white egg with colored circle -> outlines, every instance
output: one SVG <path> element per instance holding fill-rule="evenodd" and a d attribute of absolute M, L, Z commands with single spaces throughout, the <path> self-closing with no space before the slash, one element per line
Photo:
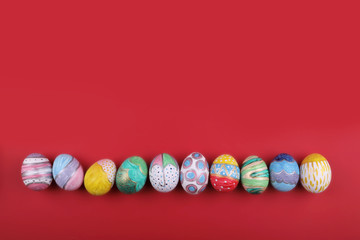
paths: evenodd
<path fill-rule="evenodd" d="M 180 173 L 180 178 L 181 184 L 184 190 L 188 193 L 193 194 L 197 194 L 205 190 L 208 183 L 209 171 L 209 166 L 207 161 L 205 157 L 201 153 L 195 152 L 185 158 L 182 165 Z"/>

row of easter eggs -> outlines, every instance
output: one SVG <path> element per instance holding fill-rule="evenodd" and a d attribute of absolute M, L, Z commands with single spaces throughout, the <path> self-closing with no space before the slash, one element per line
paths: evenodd
<path fill-rule="evenodd" d="M 254 194 L 262 193 L 267 187 L 270 181 L 274 188 L 284 192 L 292 190 L 297 184 L 300 179 L 303 186 L 308 192 L 319 193 L 323 191 L 329 186 L 331 179 L 331 169 L 327 160 L 320 154 L 315 153 L 308 156 L 303 160 L 300 167 L 291 155 L 283 153 L 276 156 L 270 165 L 269 170 L 265 162 L 257 156 L 251 156 L 245 159 L 240 170 L 238 163 L 231 155 L 225 154 L 221 155 L 215 159 L 210 169 L 207 161 L 201 153 L 195 152 L 185 158 L 180 170 L 176 160 L 170 155 L 165 153 L 157 155 L 151 163 L 149 170 L 149 177 L 152 185 L 158 192 L 170 192 L 177 186 L 179 179 L 185 191 L 192 194 L 197 194 L 203 191 L 208 184 L 209 174 L 211 184 L 217 191 L 226 192 L 234 190 L 240 181 L 247 192 Z M 87 171 L 84 178 L 84 171 L 79 161 L 70 155 L 64 154 L 57 156 L 52 167 L 49 160 L 41 154 L 33 153 L 26 157 L 23 163 L 21 171 L 23 181 L 26 186 L 33 190 L 42 190 L 47 188 L 51 183 L 53 179 L 60 188 L 71 191 L 80 188 L 83 183 L 87 191 L 93 195 L 105 195 L 115 183 L 120 191 L 124 193 L 135 193 L 141 190 L 145 184 L 148 173 L 147 163 L 140 157 L 135 156 L 127 159 L 123 162 L 117 172 L 115 163 L 108 159 L 101 160 L 92 165 Z"/>

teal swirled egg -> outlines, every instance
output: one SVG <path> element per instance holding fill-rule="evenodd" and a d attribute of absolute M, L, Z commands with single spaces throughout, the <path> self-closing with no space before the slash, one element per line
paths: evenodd
<path fill-rule="evenodd" d="M 269 172 L 266 163 L 260 158 L 256 156 L 250 156 L 244 160 L 241 170 L 241 178 L 242 184 L 245 190 L 250 193 L 253 194 L 259 194 L 265 191 L 269 183 Z"/>
<path fill-rule="evenodd" d="M 142 158 L 137 156 L 134 156 L 127 159 L 123 162 L 118 170 L 116 177 L 116 184 L 118 189 L 122 192 L 128 194 L 135 193 L 141 190 L 145 184 L 147 178 L 148 170 L 146 162 Z"/>
<path fill-rule="evenodd" d="M 299 180 L 299 167 L 297 163 L 291 155 L 284 153 L 280 153 L 282 154 L 277 155 L 274 159 L 270 165 L 269 169 L 270 173 L 270 180 L 273 187 L 279 191 L 286 192 L 292 190 L 297 184 Z"/>

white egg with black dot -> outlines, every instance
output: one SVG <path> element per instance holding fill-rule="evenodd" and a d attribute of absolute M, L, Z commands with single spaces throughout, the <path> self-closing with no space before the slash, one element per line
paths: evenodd
<path fill-rule="evenodd" d="M 151 183 L 155 190 L 162 192 L 169 192 L 173 190 L 177 186 L 179 179 L 179 167 L 175 159 L 168 154 L 164 153 L 156 156 L 153 160 L 150 166 L 149 174 L 149 178 Z"/>

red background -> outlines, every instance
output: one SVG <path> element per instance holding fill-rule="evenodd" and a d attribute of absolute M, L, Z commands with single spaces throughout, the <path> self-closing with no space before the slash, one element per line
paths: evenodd
<path fill-rule="evenodd" d="M 0 234 L 7 239 L 65 239 L 100 239 L 104 237 L 181 239 L 187 237 L 215 239 L 257 238 L 278 239 L 352 239 L 360 237 L 360 216 L 358 182 L 360 122 L 359 105 L 359 5 L 354 1 L 248 1 L 244 2 L 234 1 L 175 1 L 78 2 L 32 1 L 28 2 L 0 1 L 0 99 L 1 113 L 0 136 Z M 50 189 L 39 193 L 28 190 L 21 181 L 20 169 L 23 159 L 32 152 L 41 152 L 53 160 L 60 153 L 72 154 L 87 168 L 94 162 L 103 158 L 113 159 L 118 167 L 129 156 L 140 155 L 149 163 L 155 155 L 166 151 L 180 162 L 193 151 L 203 152 L 210 164 L 219 154 L 230 153 L 241 163 L 248 155 L 257 154 L 269 164 L 274 156 L 281 152 L 291 153 L 299 162 L 308 154 L 319 151 L 328 159 L 333 171 L 332 183 L 324 193 L 316 195 L 307 192 L 300 186 L 290 193 L 277 192 L 270 186 L 263 195 L 252 196 L 240 186 L 232 193 L 217 193 L 209 186 L 204 193 L 194 196 L 186 194 L 180 185 L 172 193 L 157 193 L 148 182 L 142 192 L 132 195 L 121 194 L 115 187 L 104 197 L 93 197 L 83 189 L 73 192 L 62 191 L 53 183 Z"/>

